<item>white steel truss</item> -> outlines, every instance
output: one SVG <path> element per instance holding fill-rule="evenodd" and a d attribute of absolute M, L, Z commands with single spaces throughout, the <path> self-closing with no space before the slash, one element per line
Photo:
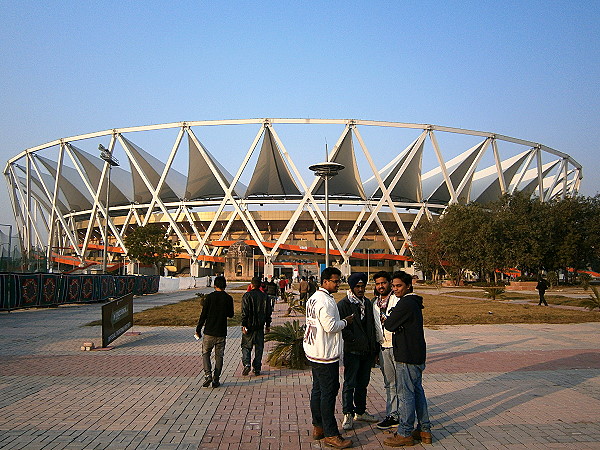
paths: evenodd
<path fill-rule="evenodd" d="M 63 138 L 25 150 L 8 161 L 4 171 L 23 250 L 44 247 L 49 258 L 56 247 L 70 247 L 70 253 L 84 263 L 93 242 L 111 242 L 128 254 L 123 239 L 132 227 L 155 223 L 165 224 L 165 232 L 176 239 L 193 264 L 218 254 L 219 248 L 212 244 L 241 229 L 246 238 L 254 241 L 267 262 L 276 261 L 284 244 L 290 242 L 300 220 L 308 220 L 322 240 L 326 234 L 325 201 L 321 182 L 294 161 L 307 157 L 289 150 L 304 145 L 282 135 L 280 130 L 292 127 L 338 127 L 336 144 L 326 157 L 332 162 L 344 162 L 349 168 L 330 181 L 330 197 L 345 215 L 335 226 L 330 220 L 330 244 L 345 265 L 368 234 L 379 234 L 383 244 L 391 255 L 405 255 L 411 233 L 420 220 L 442 212 L 450 204 L 460 202 L 489 202 L 504 194 L 522 190 L 544 201 L 576 195 L 582 178 L 582 166 L 568 155 L 541 144 L 492 133 L 433 125 L 357 120 L 279 118 L 184 122 L 115 129 Z M 242 126 L 253 129 L 240 165 L 230 162 L 230 155 L 221 152 L 216 159 L 208 150 L 201 134 L 209 128 L 225 128 Z M 376 160 L 381 160 L 381 150 L 373 152 L 374 134 L 382 130 L 396 130 L 413 133 L 410 138 L 395 136 L 386 148 L 405 148 L 401 153 L 389 152 L 386 165 L 378 167 Z M 108 182 L 108 162 L 101 165 L 93 156 L 98 143 L 108 141 L 108 151 L 124 156 L 118 175 Z M 154 133 L 177 132 L 164 157 L 147 153 L 138 142 L 152 142 Z M 280 227 L 275 238 L 264 211 L 276 211 Z M 175 169 L 175 161 L 187 155 L 189 162 L 187 176 Z M 470 144 L 445 145 L 440 140 L 446 136 L 459 137 Z M 106 206 L 106 188 L 117 193 Z M 251 185 L 247 188 L 241 181 L 244 175 L 251 177 Z M 337 230 L 341 220 L 347 222 L 343 232 Z M 434 167 L 423 173 L 424 162 Z M 108 222 L 109 236 L 104 236 L 104 225 Z M 321 159 L 314 155 L 310 160 L 313 164 Z"/>

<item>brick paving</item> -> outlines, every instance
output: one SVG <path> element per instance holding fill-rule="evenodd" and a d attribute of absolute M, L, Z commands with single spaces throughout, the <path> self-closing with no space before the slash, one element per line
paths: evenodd
<path fill-rule="evenodd" d="M 239 327 L 229 329 L 221 388 L 202 388 L 200 344 L 192 338 L 193 328 L 133 326 L 140 334 L 119 337 L 111 351 L 81 352 L 80 347 L 83 341 L 100 342 L 100 327 L 84 327 L 87 322 L 99 319 L 101 305 L 96 304 L 0 313 L 0 449 L 319 449 L 321 442 L 311 440 L 309 397 L 311 382 L 310 371 L 278 369 L 264 365 L 261 376 L 241 376 Z M 563 325 L 470 325 L 427 329 L 428 365 L 423 378 L 433 425 L 434 449 L 509 449 L 532 448 L 600 449 L 600 362 L 599 323 Z M 371 424 L 358 422 L 349 434 L 358 449 L 382 449 L 386 434 Z M 368 411 L 381 417 L 385 407 L 382 376 L 379 369 L 373 370 L 368 399 Z M 161 294 L 135 299 L 135 310 L 189 298 L 196 290 L 173 294 Z M 283 323 L 283 305 L 278 305 L 274 324 Z M 338 396 L 337 415 L 341 424 L 341 401 Z"/>

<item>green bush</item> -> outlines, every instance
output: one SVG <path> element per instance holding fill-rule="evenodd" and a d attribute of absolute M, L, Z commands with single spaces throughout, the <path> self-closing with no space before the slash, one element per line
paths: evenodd
<path fill-rule="evenodd" d="M 597 308 L 600 310 L 600 292 L 599 292 L 597 287 L 595 286 L 591 286 L 592 292 L 589 297 L 589 299 L 584 300 L 582 303 L 585 308 L 591 311 Z"/>
<path fill-rule="evenodd" d="M 267 361 L 271 366 L 278 367 L 287 367 L 293 369 L 302 369 L 306 368 L 308 364 L 303 347 L 303 338 L 305 326 L 300 324 L 297 319 L 291 322 L 287 322 L 282 325 L 270 328 L 270 332 L 265 335 L 265 341 L 272 341 L 276 342 L 275 347 L 267 354 Z"/>
<path fill-rule="evenodd" d="M 489 287 L 484 287 L 485 294 L 484 295 L 488 298 L 495 300 L 502 297 L 506 290 L 502 287 L 492 286 L 487 286 Z"/>

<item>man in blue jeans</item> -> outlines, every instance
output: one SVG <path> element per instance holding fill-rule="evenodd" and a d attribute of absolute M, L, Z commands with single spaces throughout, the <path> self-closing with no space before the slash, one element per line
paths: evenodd
<path fill-rule="evenodd" d="M 422 374 L 425 368 L 426 352 L 426 343 L 424 337 L 422 308 L 423 304 L 422 297 L 412 293 L 412 276 L 402 271 L 396 271 L 392 276 L 392 289 L 395 295 L 399 300 L 385 321 L 384 326 L 386 330 L 393 332 L 393 349 L 396 362 L 396 386 L 399 399 L 399 424 L 396 433 L 391 437 L 384 440 L 384 445 L 393 447 L 410 446 L 415 444 L 415 440 L 419 440 L 426 445 L 432 442 L 431 429 L 426 399 L 422 384 Z M 418 424 L 415 429 L 415 413 Z"/>
<path fill-rule="evenodd" d="M 306 329 L 303 340 L 303 346 L 306 355 L 311 364 L 313 381 L 310 401 L 313 429 L 313 438 L 322 441 L 325 445 L 340 449 L 352 447 L 352 440 L 343 438 L 340 434 L 335 417 L 335 405 L 337 394 L 339 390 L 339 365 L 341 336 L 341 331 L 353 321 L 352 315 L 341 320 L 337 306 L 332 294 L 338 291 L 340 282 L 341 273 L 338 268 L 328 267 L 321 273 L 321 287 L 308 300 L 306 306 Z"/>
<path fill-rule="evenodd" d="M 254 358 L 252 361 L 252 365 L 255 375 L 260 375 L 262 364 L 261 362 L 264 348 L 264 335 L 270 331 L 270 326 L 272 318 L 272 306 L 271 302 L 266 294 L 260 290 L 261 280 L 257 276 L 251 279 L 251 285 L 252 289 L 244 294 L 242 298 L 241 325 L 242 323 L 242 339 L 241 343 L 243 368 L 242 375 L 248 375 L 251 368 L 251 356 L 253 346 L 254 348 Z"/>

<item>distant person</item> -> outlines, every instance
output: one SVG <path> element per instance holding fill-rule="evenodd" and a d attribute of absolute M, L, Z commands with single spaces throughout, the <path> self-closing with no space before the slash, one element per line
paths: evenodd
<path fill-rule="evenodd" d="M 311 363 L 313 381 L 310 399 L 310 405 L 313 428 L 313 438 L 318 440 L 322 439 L 324 444 L 331 447 L 343 449 L 352 446 L 352 440 L 341 437 L 335 417 L 335 407 L 336 399 L 339 389 L 339 367 L 341 336 L 341 331 L 353 321 L 353 315 L 340 319 L 339 311 L 332 294 L 338 292 L 340 281 L 341 271 L 333 267 L 326 267 L 321 274 L 321 287 L 308 299 L 306 307 L 306 329 L 303 340 L 303 346 L 307 358 Z"/>
<path fill-rule="evenodd" d="M 307 296 L 307 298 L 309 298 L 316 292 L 318 288 L 317 283 L 315 280 L 315 277 L 311 275 L 308 280 L 309 286 Z"/>
<path fill-rule="evenodd" d="M 207 277 L 207 282 L 206 286 L 209 287 L 211 287 L 212 281 L 212 279 L 210 275 L 208 276 Z"/>
<path fill-rule="evenodd" d="M 384 271 L 380 271 L 373 276 L 375 287 L 376 297 L 373 304 L 374 314 L 376 321 L 376 332 L 377 338 L 381 346 L 379 357 L 379 364 L 383 376 L 384 386 L 386 393 L 386 418 L 377 424 L 377 428 L 382 429 L 387 429 L 397 427 L 399 414 L 398 395 L 396 387 L 396 365 L 394 357 L 393 346 L 392 333 L 384 328 L 384 324 L 391 311 L 399 299 L 392 293 L 391 278 L 391 273 Z"/>
<path fill-rule="evenodd" d="M 300 281 L 299 286 L 300 301 L 303 305 L 306 304 L 306 300 L 308 299 L 309 284 L 305 276 L 302 276 Z"/>
<path fill-rule="evenodd" d="M 282 276 L 279 281 L 280 295 L 283 302 L 285 299 L 285 293 L 288 283 L 285 277 L 286 276 Z"/>
<path fill-rule="evenodd" d="M 273 309 L 277 298 L 278 291 L 278 287 L 273 278 L 271 278 L 266 284 L 265 288 L 266 290 L 265 291 L 269 298 L 271 302 L 272 309 Z"/>
<path fill-rule="evenodd" d="M 378 422 L 377 418 L 366 411 L 367 405 L 367 389 L 370 379 L 371 371 L 380 348 L 376 338 L 375 321 L 371 301 L 365 296 L 365 292 L 368 279 L 366 273 L 352 273 L 348 278 L 349 289 L 346 296 L 336 304 L 341 317 L 353 315 L 354 321 L 342 330 L 343 348 L 344 379 L 342 393 L 342 410 L 344 417 L 342 426 L 344 430 L 352 430 L 354 421 Z"/>
<path fill-rule="evenodd" d="M 538 281 L 538 282 L 536 286 L 536 290 L 538 290 L 539 296 L 539 301 L 538 306 L 540 306 L 543 304 L 548 307 L 548 304 L 545 298 L 545 291 L 549 288 L 548 283 L 544 278 L 540 277 L 539 276 Z"/>
<path fill-rule="evenodd" d="M 432 443 L 431 429 L 426 398 L 422 383 L 422 374 L 425 368 L 426 354 L 426 344 L 424 336 L 422 308 L 423 310 L 423 298 L 412 292 L 412 276 L 403 271 L 396 271 L 392 276 L 392 287 L 394 294 L 399 300 L 391 311 L 384 324 L 384 328 L 393 333 L 393 350 L 396 363 L 396 383 L 400 405 L 399 423 L 396 433 L 383 441 L 384 445 L 394 447 L 415 445 L 415 440 L 419 440 L 426 445 Z M 415 429 L 415 414 L 417 423 Z"/>
<path fill-rule="evenodd" d="M 202 336 L 202 329 L 204 326 L 204 336 L 202 344 L 203 367 L 205 375 L 205 380 L 202 386 L 207 388 L 212 382 L 212 387 L 216 388 L 220 386 L 220 375 L 222 371 L 227 331 L 227 317 L 232 318 L 234 315 L 234 309 L 233 298 L 225 292 L 226 284 L 225 278 L 221 276 L 216 276 L 214 282 L 214 291 L 210 293 L 204 298 L 203 305 L 196 329 L 195 335 L 199 340 Z M 213 373 L 211 366 L 211 354 L 214 347 L 215 353 L 215 367 Z"/>
<path fill-rule="evenodd" d="M 264 335 L 270 331 L 270 326 L 272 318 L 272 306 L 267 294 L 260 290 L 260 279 L 257 277 L 253 277 L 251 283 L 252 289 L 244 294 L 242 298 L 242 309 L 241 314 L 242 336 L 241 347 L 242 351 L 243 375 L 249 375 L 252 366 L 255 375 L 260 375 L 262 364 L 262 358 L 264 347 Z M 254 347 L 254 359 L 251 358 Z"/>

